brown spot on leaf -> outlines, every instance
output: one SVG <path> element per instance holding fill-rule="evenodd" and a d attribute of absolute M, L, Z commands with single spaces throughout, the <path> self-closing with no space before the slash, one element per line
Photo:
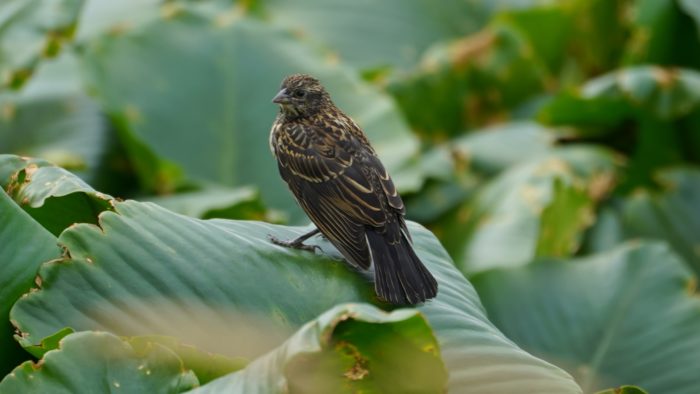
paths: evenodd
<path fill-rule="evenodd" d="M 133 28 L 132 24 L 128 22 L 121 22 L 113 25 L 109 28 L 108 33 L 109 35 L 114 36 L 118 36 L 123 34 L 126 33 Z"/>
<path fill-rule="evenodd" d="M 214 20 L 214 24 L 216 27 L 224 29 L 230 26 L 240 19 L 245 15 L 246 11 L 244 7 L 236 6 L 224 12 L 219 13 Z"/>
<path fill-rule="evenodd" d="M 60 244 L 61 251 L 61 255 L 62 259 L 71 259 L 71 255 L 69 250 L 68 247 L 62 244 Z"/>
<path fill-rule="evenodd" d="M 688 294 L 692 296 L 697 294 L 698 286 L 697 278 L 693 277 L 688 280 L 686 287 Z"/>
<path fill-rule="evenodd" d="M 604 171 L 594 174 L 590 179 L 588 189 L 588 194 L 590 198 L 594 201 L 599 201 L 606 197 L 612 190 L 617 183 L 617 179 L 614 172 L 610 171 Z"/>
<path fill-rule="evenodd" d="M 326 63 L 326 64 L 334 66 L 339 64 L 340 62 L 340 57 L 338 53 L 336 52 L 330 52 L 325 55 L 324 59 Z"/>
<path fill-rule="evenodd" d="M 339 341 L 336 346 L 338 350 L 352 357 L 354 360 L 353 364 L 350 369 L 344 372 L 343 376 L 350 380 L 354 381 L 361 380 L 370 374 L 367 366 L 368 362 L 360 353 L 356 346 L 346 341 Z"/>
<path fill-rule="evenodd" d="M 182 12 L 182 6 L 173 2 L 169 2 L 162 5 L 160 10 L 160 14 L 163 19 L 169 20 L 174 18 Z"/>
<path fill-rule="evenodd" d="M 30 179 L 34 172 L 38 169 L 38 165 L 34 163 L 31 163 L 24 169 L 25 177 L 24 183 L 29 183 Z"/>
<path fill-rule="evenodd" d="M 0 112 L 2 114 L 2 118 L 6 121 L 10 121 L 11 120 L 15 117 L 16 111 L 16 105 L 13 103 L 4 103 Z"/>
<path fill-rule="evenodd" d="M 461 68 L 465 67 L 474 60 L 485 55 L 488 50 L 492 47 L 496 40 L 496 36 L 491 30 L 486 30 L 457 41 L 450 46 L 450 59 L 455 68 Z"/>
<path fill-rule="evenodd" d="M 652 67 L 652 75 L 654 79 L 658 84 L 660 88 L 665 89 L 670 89 L 674 85 L 677 80 L 678 70 L 673 68 Z"/>
<path fill-rule="evenodd" d="M 34 370 L 40 370 L 44 363 L 44 358 L 40 359 L 35 363 L 32 363 L 31 365 Z"/>
<path fill-rule="evenodd" d="M 466 173 L 470 167 L 471 157 L 469 150 L 465 149 L 452 149 L 450 152 L 454 163 L 455 171 L 458 173 Z"/>
<path fill-rule="evenodd" d="M 458 212 L 457 213 L 457 219 L 458 223 L 464 224 L 468 222 L 470 220 L 471 216 L 471 211 L 467 206 L 460 208 Z"/>
<path fill-rule="evenodd" d="M 135 123 L 141 120 L 142 118 L 140 110 L 134 105 L 132 104 L 127 104 L 125 107 L 124 111 L 124 115 L 128 122 L 133 123 Z"/>
<path fill-rule="evenodd" d="M 521 197 L 526 206 L 531 209 L 532 213 L 539 215 L 542 211 L 544 209 L 543 204 L 544 190 L 535 186 L 530 184 L 525 184 L 519 191 Z"/>

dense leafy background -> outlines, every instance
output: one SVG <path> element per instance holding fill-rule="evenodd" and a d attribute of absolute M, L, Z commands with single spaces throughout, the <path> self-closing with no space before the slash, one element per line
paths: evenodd
<path fill-rule="evenodd" d="M 700 311 L 696 285 L 700 267 L 700 9 L 693 0 L 440 1 L 251 0 L 5 0 L 0 5 L 0 358 L 0 393 L 64 391 L 90 393 L 120 389 L 136 392 L 358 392 L 485 392 L 590 393 L 620 387 L 619 392 L 699 393 Z M 371 276 L 348 269 L 325 240 L 316 255 L 279 248 L 267 242 L 268 233 L 284 237 L 302 233 L 307 222 L 277 175 L 266 139 L 277 109 L 269 102 L 284 75 L 307 72 L 321 78 L 338 104 L 365 129 L 407 202 L 417 251 L 441 283 L 439 297 L 423 305 L 394 311 L 373 296 Z"/>

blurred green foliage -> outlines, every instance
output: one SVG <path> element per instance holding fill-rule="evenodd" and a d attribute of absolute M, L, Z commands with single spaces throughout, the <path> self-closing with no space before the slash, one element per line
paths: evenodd
<path fill-rule="evenodd" d="M 327 390 L 332 387 L 386 391 L 392 368 L 430 370 L 430 379 L 412 384 L 426 392 L 598 392 L 613 392 L 700 393 L 700 309 L 696 281 L 700 270 L 700 7 L 696 0 L 441 0 L 340 1 L 334 0 L 5 0 L 0 6 L 0 331 L 0 393 L 67 387 L 77 379 L 97 388 L 96 374 L 118 374 L 136 390 L 147 391 L 154 382 L 131 370 L 150 362 L 163 367 L 157 385 L 175 393 L 202 384 L 200 390 L 250 392 Z M 285 74 L 312 73 L 325 84 L 337 104 L 363 127 L 402 193 L 411 218 L 431 230 L 446 250 L 416 226 L 416 247 L 440 280 L 440 297 L 412 312 L 385 315 L 370 305 L 353 306 L 345 302 L 366 302 L 384 309 L 362 276 L 328 260 L 325 268 L 303 266 L 325 259 L 284 251 L 265 243 L 263 231 L 298 233 L 299 229 L 228 220 L 254 220 L 287 224 L 308 223 L 279 177 L 266 140 L 277 109 L 270 101 Z M 225 326 L 246 330 L 248 313 L 283 331 L 265 332 L 267 341 L 250 351 L 201 339 L 215 334 L 227 343 Z M 168 313 L 186 314 L 212 330 L 171 332 Z M 84 375 L 111 357 L 123 360 L 115 369 Z M 403 340 L 380 347 L 366 338 L 394 336 Z M 106 220 L 123 227 L 113 233 L 92 231 Z M 116 349 L 111 355 L 88 352 L 94 346 Z M 113 318 L 100 321 L 94 310 L 110 310 Z M 227 267 L 223 250 L 244 269 Z M 308 374 L 310 364 L 334 376 Z M 166 209 L 121 199 L 148 200 Z M 43 367 L 21 361 L 41 357 Z M 382 360 L 376 352 L 398 352 Z M 181 304 L 157 310 L 174 299 Z M 80 332 L 99 329 L 113 334 Z"/>

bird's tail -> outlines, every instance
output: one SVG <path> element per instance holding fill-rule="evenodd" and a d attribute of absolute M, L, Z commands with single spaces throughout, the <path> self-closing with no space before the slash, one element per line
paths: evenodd
<path fill-rule="evenodd" d="M 397 225 L 398 234 L 390 237 L 388 233 L 381 233 L 371 230 L 366 232 L 375 269 L 375 291 L 383 299 L 394 304 L 405 305 L 411 305 L 419 303 L 436 296 L 437 292 L 437 282 L 417 256 L 405 234 L 399 230 Z M 391 243 L 391 239 L 397 239 L 400 241 Z"/>

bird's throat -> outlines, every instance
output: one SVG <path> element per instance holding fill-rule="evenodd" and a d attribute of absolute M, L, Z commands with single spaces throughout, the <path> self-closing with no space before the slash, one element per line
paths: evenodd
<path fill-rule="evenodd" d="M 284 114 L 286 118 L 291 119 L 295 119 L 301 116 L 301 112 L 296 106 L 289 104 L 281 104 L 280 107 L 282 113 Z"/>

